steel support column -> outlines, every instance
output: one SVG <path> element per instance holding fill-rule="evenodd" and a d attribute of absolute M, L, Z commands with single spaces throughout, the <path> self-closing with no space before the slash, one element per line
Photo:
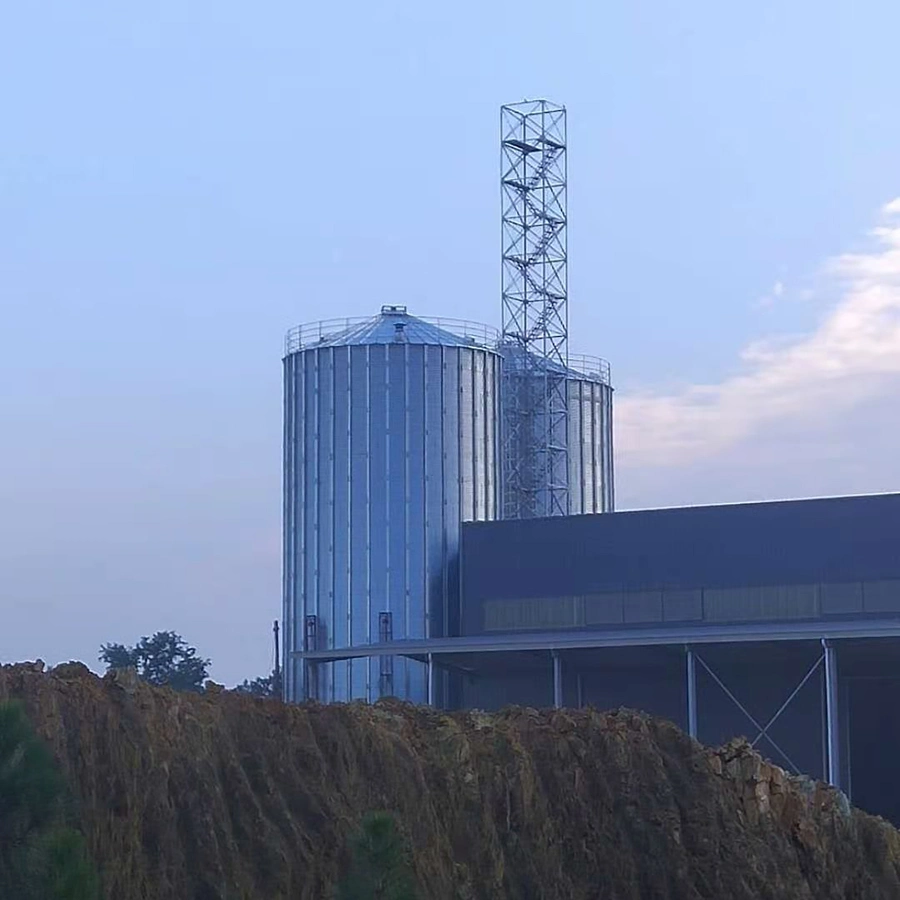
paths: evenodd
<path fill-rule="evenodd" d="M 561 658 L 558 650 L 551 650 L 553 666 L 553 702 L 554 708 L 560 709 L 563 705 L 562 692 L 562 675 Z"/>
<path fill-rule="evenodd" d="M 427 654 L 426 671 L 426 675 L 427 683 L 426 687 L 427 693 L 427 703 L 430 707 L 434 705 L 434 673 L 433 656 L 432 652 Z"/>
<path fill-rule="evenodd" d="M 696 660 L 695 653 L 689 645 L 686 649 L 686 676 L 687 698 L 688 733 L 691 738 L 698 739 L 697 707 L 696 670 Z"/>
<path fill-rule="evenodd" d="M 829 784 L 840 789 L 840 757 L 838 707 L 838 674 L 836 648 L 829 640 L 822 639 L 825 665 L 824 670 L 825 676 L 824 680 L 826 715 L 827 745 L 828 749 L 827 760 L 827 776 Z"/>
<path fill-rule="evenodd" d="M 577 708 L 581 709 L 584 705 L 583 678 L 582 674 L 580 671 L 576 677 L 576 691 L 577 695 L 576 700 L 577 704 Z"/>
<path fill-rule="evenodd" d="M 842 789 L 852 804 L 852 769 L 851 746 L 851 714 L 850 691 L 850 684 L 845 680 L 842 702 L 845 732 L 844 753 L 843 757 L 845 774 Z"/>

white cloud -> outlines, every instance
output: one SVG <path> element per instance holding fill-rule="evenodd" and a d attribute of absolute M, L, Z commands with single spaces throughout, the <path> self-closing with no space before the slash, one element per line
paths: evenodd
<path fill-rule="evenodd" d="M 871 234 L 872 245 L 867 252 L 841 255 L 828 262 L 824 273 L 839 297 L 813 332 L 798 336 L 783 336 L 753 343 L 742 351 L 739 371 L 719 383 L 689 386 L 673 393 L 640 392 L 618 397 L 616 416 L 617 458 L 620 470 L 669 471 L 676 467 L 688 468 L 705 461 L 743 465 L 742 447 L 764 438 L 771 446 L 798 441 L 815 428 L 832 434 L 835 425 L 851 411 L 900 388 L 900 197 L 883 207 L 881 220 Z M 779 281 L 771 293 L 779 297 L 785 289 Z"/>
<path fill-rule="evenodd" d="M 779 280 L 773 286 L 771 292 L 757 299 L 754 304 L 755 308 L 761 309 L 770 307 L 774 305 L 776 301 L 784 295 L 785 289 L 784 283 Z"/>

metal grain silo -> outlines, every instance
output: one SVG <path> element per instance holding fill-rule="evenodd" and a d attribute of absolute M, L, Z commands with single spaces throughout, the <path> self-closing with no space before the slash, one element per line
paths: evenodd
<path fill-rule="evenodd" d="M 355 647 L 392 640 L 437 637 L 454 633 L 459 615 L 458 551 L 461 521 L 496 519 L 499 505 L 499 445 L 498 435 L 500 358 L 492 348 L 496 337 L 487 327 L 446 320 L 423 320 L 409 315 L 405 307 L 387 306 L 374 318 L 317 323 L 288 332 L 284 365 L 284 614 L 285 688 L 287 699 L 343 700 L 391 695 L 423 703 L 429 695 L 424 664 L 403 658 L 362 658 L 322 663 L 306 662 L 303 651 Z"/>
<path fill-rule="evenodd" d="M 517 443 L 507 443 L 504 460 L 505 517 L 523 518 L 547 514 L 539 511 L 547 506 L 539 500 L 550 491 L 549 478 L 566 489 L 566 512 L 571 515 L 607 512 L 614 510 L 612 390 L 609 363 L 598 357 L 571 354 L 565 367 L 513 344 L 505 343 L 498 346 L 503 359 L 503 404 L 517 402 L 520 416 L 524 408 L 526 417 L 516 430 Z M 541 445 L 547 436 L 545 392 L 547 375 L 566 380 L 567 412 L 553 440 L 566 449 L 564 470 L 549 471 Z"/>

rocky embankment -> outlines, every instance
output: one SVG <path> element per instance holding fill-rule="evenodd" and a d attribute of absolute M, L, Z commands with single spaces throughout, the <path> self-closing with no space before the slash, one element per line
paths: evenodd
<path fill-rule="evenodd" d="M 77 814 L 99 868 L 108 900 L 324 900 L 345 862 L 346 839 L 367 810 L 392 809 L 411 839 L 422 900 L 525 898 L 773 900 L 900 899 L 900 834 L 884 822 L 851 809 L 842 795 L 765 763 L 743 742 L 710 751 L 693 742 L 671 724 L 630 712 L 509 710 L 493 716 L 475 712 L 450 714 L 389 702 L 373 706 L 293 707 L 221 691 L 189 696 L 147 687 L 127 671 L 101 679 L 74 663 L 44 672 L 39 664 L 0 667 L 0 699 L 22 698 L 36 727 L 56 751 L 77 797 Z"/>

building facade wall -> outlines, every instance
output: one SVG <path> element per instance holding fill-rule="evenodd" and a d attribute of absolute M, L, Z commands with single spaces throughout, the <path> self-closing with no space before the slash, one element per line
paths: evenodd
<path fill-rule="evenodd" d="M 463 537 L 464 633 L 688 623 L 755 622 L 900 614 L 900 494 L 807 501 L 614 513 L 610 515 L 502 522 L 465 527 Z"/>

